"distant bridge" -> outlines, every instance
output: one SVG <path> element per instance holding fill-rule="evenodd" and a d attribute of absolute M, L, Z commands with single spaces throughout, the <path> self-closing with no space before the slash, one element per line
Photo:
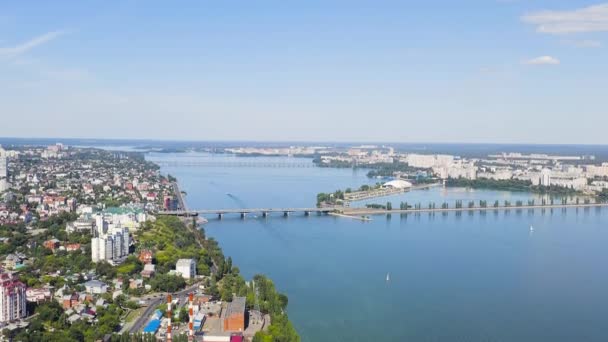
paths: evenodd
<path fill-rule="evenodd" d="M 162 167 L 236 167 L 259 168 L 313 168 L 317 166 L 314 163 L 309 161 L 305 162 L 300 161 L 294 162 L 268 161 L 249 161 L 245 160 L 241 161 L 217 161 L 203 160 L 199 161 L 195 160 L 171 161 L 163 161 L 149 160 Z"/>

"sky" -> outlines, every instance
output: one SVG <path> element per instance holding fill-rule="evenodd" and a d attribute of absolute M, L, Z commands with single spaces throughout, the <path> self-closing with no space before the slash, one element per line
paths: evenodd
<path fill-rule="evenodd" d="M 608 2 L 568 0 L 539 0 L 307 1 L 203 1 L 8 1 L 0 3 L 0 137 L 117 138 L 183 140 L 335 141 L 608 144 Z"/>

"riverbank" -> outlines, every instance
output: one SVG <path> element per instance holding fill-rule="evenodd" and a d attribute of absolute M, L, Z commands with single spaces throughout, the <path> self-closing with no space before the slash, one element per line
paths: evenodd
<path fill-rule="evenodd" d="M 265 276 L 260 274 L 255 275 L 252 282 L 246 282 L 244 277 L 240 273 L 239 268 L 233 265 L 230 257 L 226 258 L 217 242 L 206 237 L 204 228 L 200 223 L 208 223 L 204 217 L 188 217 L 160 216 L 158 221 L 152 226 L 171 227 L 171 231 L 150 230 L 150 225 L 141 231 L 140 241 L 147 246 L 156 246 L 162 249 L 156 256 L 157 260 L 165 261 L 171 263 L 180 258 L 193 258 L 197 261 L 197 265 L 206 265 L 208 275 L 212 278 L 205 284 L 208 294 L 222 301 L 231 301 L 235 296 L 246 297 L 246 307 L 250 310 L 260 310 L 262 314 L 270 316 L 270 325 L 255 334 L 252 341 L 277 341 L 296 342 L 300 341 L 300 337 L 288 317 L 286 312 L 288 300 L 287 296 L 277 291 L 272 281 Z M 185 199 L 176 180 L 174 180 L 173 187 L 179 202 L 179 206 L 183 209 L 188 208 Z M 199 252 L 184 247 L 187 241 L 194 242 L 198 247 Z M 165 264 L 160 264 L 158 268 L 163 269 Z"/>

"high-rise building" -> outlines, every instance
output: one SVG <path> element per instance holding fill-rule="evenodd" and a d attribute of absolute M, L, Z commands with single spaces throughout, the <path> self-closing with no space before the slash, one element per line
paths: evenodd
<path fill-rule="evenodd" d="M 0 271 L 0 323 L 4 323 L 20 319 L 26 317 L 26 286 L 17 279 L 11 274 Z"/>
<path fill-rule="evenodd" d="M 124 261 L 124 259 L 128 256 L 129 252 L 130 238 L 128 228 L 119 226 L 120 224 L 116 225 L 110 224 L 106 232 L 98 232 L 97 236 L 91 239 L 91 256 L 93 262 L 98 262 L 104 260 L 113 264 L 118 264 Z"/>
<path fill-rule="evenodd" d="M 7 156 L 7 154 L 5 150 L 0 146 L 0 179 L 7 178 L 8 178 Z"/>
<path fill-rule="evenodd" d="M 551 170 L 547 169 L 543 169 L 541 172 L 540 183 L 540 185 L 545 186 L 550 186 L 551 184 Z"/>

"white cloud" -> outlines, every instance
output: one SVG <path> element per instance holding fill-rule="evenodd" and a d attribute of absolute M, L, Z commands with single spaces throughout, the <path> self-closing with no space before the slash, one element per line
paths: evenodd
<path fill-rule="evenodd" d="M 592 40 L 577 40 L 571 41 L 564 41 L 565 44 L 576 47 L 581 48 L 598 48 L 602 47 L 602 43 L 600 41 Z"/>
<path fill-rule="evenodd" d="M 551 56 L 541 56 L 539 57 L 534 58 L 524 61 L 523 64 L 530 65 L 557 65 L 561 63 L 558 59 Z"/>
<path fill-rule="evenodd" d="M 52 31 L 44 34 L 33 38 L 16 46 L 0 48 L 0 56 L 9 57 L 17 56 L 22 54 L 38 46 L 53 40 L 60 36 L 60 35 L 64 34 L 64 31 Z"/>
<path fill-rule="evenodd" d="M 595 32 L 608 31 L 608 2 L 569 11 L 543 11 L 527 14 L 521 17 L 524 22 L 536 25 L 537 32 L 551 34 L 561 34 L 576 33 Z"/>

